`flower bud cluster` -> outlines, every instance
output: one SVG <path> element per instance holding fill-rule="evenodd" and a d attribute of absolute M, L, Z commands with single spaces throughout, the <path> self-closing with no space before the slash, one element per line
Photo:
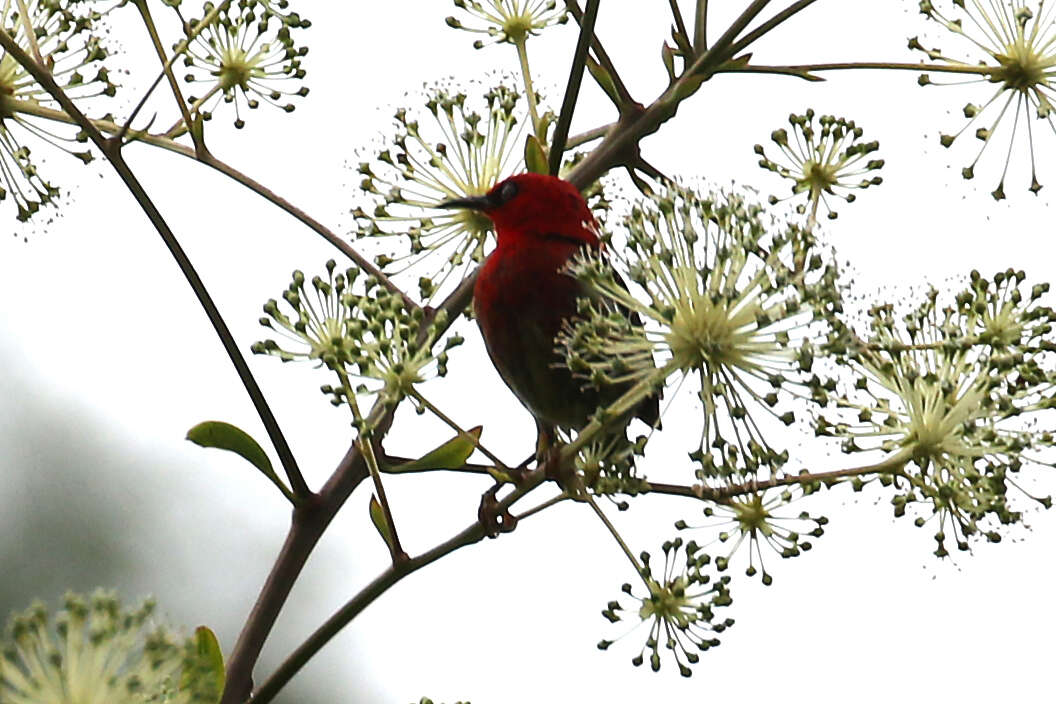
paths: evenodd
<path fill-rule="evenodd" d="M 938 48 L 926 48 L 919 37 L 912 37 L 908 44 L 910 49 L 924 54 L 930 61 L 977 76 L 976 81 L 996 86 L 981 103 L 968 103 L 961 109 L 966 121 L 957 132 L 940 134 L 941 145 L 950 148 L 962 135 L 973 134 L 982 144 L 973 160 L 961 170 L 964 179 L 974 179 L 976 168 L 991 141 L 998 137 L 1007 144 L 1006 156 L 997 187 L 991 194 L 997 201 L 1005 198 L 1004 184 L 1013 153 L 1017 147 L 1030 153 L 1031 173 L 1030 191 L 1036 194 L 1042 187 L 1037 175 L 1037 156 L 1052 150 L 1034 150 L 1040 136 L 1048 132 L 1056 136 L 1052 102 L 1056 77 L 1056 7 L 1041 0 L 1014 0 L 988 3 L 951 0 L 921 0 L 920 12 L 953 39 L 958 48 L 950 53 Z M 937 84 L 926 72 L 918 81 L 922 86 Z M 964 76 L 959 71 L 949 84 L 964 84 Z M 1026 125 L 1025 138 L 1020 125 Z"/>
<path fill-rule="evenodd" d="M 999 541 L 1002 527 L 1022 520 L 1016 497 L 1026 497 L 1048 507 L 1052 499 L 1031 496 L 1026 489 L 1031 466 L 1052 466 L 1043 456 L 1053 448 L 1053 411 L 1056 406 L 1056 345 L 1052 336 L 1056 313 L 1043 303 L 1048 285 L 1026 286 L 1023 271 L 1007 270 L 987 279 L 972 271 L 969 286 L 944 306 L 933 289 L 913 311 L 899 317 L 891 304 L 871 309 L 868 334 L 848 345 L 848 364 L 855 374 L 853 384 L 836 403 L 837 412 L 818 418 L 817 434 L 842 438 L 845 452 L 883 452 L 895 471 L 883 480 L 894 489 L 895 516 L 913 515 L 918 526 L 937 521 L 937 556 L 947 555 L 946 539 L 952 536 L 958 548 L 966 551 L 973 536 Z"/>
<path fill-rule="evenodd" d="M 458 334 L 448 336 L 437 352 L 438 331 L 445 321 L 441 318 L 427 322 L 421 309 L 408 310 L 401 297 L 384 288 L 371 276 L 365 276 L 361 287 L 356 285 L 361 272 L 353 267 L 339 273 L 334 260 L 326 262 L 326 277 L 314 276 L 309 283 L 302 271 L 294 271 L 291 283 L 282 296 L 285 307 L 272 298 L 265 305 L 261 325 L 284 335 L 284 344 L 271 339 L 253 344 L 253 353 L 274 355 L 285 361 L 306 360 L 315 361 L 338 374 L 340 384 L 321 387 L 336 406 L 348 401 L 351 394 L 378 394 L 385 402 L 394 404 L 407 395 L 413 386 L 435 375 L 446 376 L 449 350 L 464 341 Z M 353 389 L 349 386 L 348 377 L 357 377 L 363 381 Z"/>
<path fill-rule="evenodd" d="M 454 0 L 454 5 L 473 18 L 483 22 L 484 26 L 465 25 L 459 18 L 452 16 L 446 17 L 446 22 L 450 27 L 488 36 L 488 40 L 480 39 L 474 41 L 474 47 L 479 49 L 489 44 L 502 43 L 522 44 L 530 36 L 536 35 L 546 27 L 567 22 L 568 16 L 564 3 L 557 0 Z"/>
<path fill-rule="evenodd" d="M 45 205 L 55 205 L 61 190 L 38 173 L 38 162 L 23 138 L 44 142 L 63 150 L 85 163 L 91 161 L 92 155 L 82 144 L 87 138 L 71 127 L 65 128 L 40 116 L 40 109 L 62 110 L 56 100 L 9 54 L 0 50 L 0 202 L 9 198 L 14 202 L 16 219 L 25 223 Z M 117 89 L 103 63 L 109 54 L 95 30 L 101 15 L 89 3 L 47 0 L 27 0 L 23 3 L 7 2 L 0 9 L 0 29 L 8 33 L 20 48 L 47 68 L 56 82 L 78 104 L 103 96 L 113 96 Z"/>
<path fill-rule="evenodd" d="M 659 386 L 670 376 L 688 377 L 700 403 L 702 424 L 699 443 L 691 456 L 701 465 L 698 474 L 703 480 L 740 481 L 764 468 L 774 471 L 788 455 L 770 446 L 774 433 L 762 433 L 766 422 L 781 428 L 795 421 L 794 403 L 805 398 L 824 401 L 835 386 L 812 374 L 815 345 L 827 338 L 823 317 L 839 306 L 835 267 L 821 256 L 811 235 L 797 227 L 769 220 L 761 207 L 734 193 L 699 194 L 679 187 L 636 206 L 625 220 L 627 244 L 609 249 L 609 258 L 586 254 L 572 261 L 569 271 L 598 295 L 581 303 L 580 322 L 565 329 L 558 340 L 570 370 L 586 384 L 638 383 Z M 617 276 L 613 264 L 623 270 L 640 293 L 634 296 Z M 637 315 L 645 325 L 632 322 Z"/>
<path fill-rule="evenodd" d="M 192 641 L 175 635 L 164 627 L 154 623 L 155 602 L 147 600 L 135 609 L 125 609 L 112 593 L 99 590 L 88 597 L 69 592 L 64 599 L 64 607 L 51 622 L 44 604 L 37 602 L 24 612 L 13 616 L 8 625 L 0 665 L 0 699 L 7 704 L 41 704 L 45 702 L 96 702 L 110 704 L 134 704 L 157 701 L 175 704 L 212 703 L 217 701 L 219 680 L 214 677 L 199 677 L 203 672 Z"/>
<path fill-rule="evenodd" d="M 636 666 L 643 664 L 647 656 L 652 671 L 659 671 L 661 667 L 660 647 L 671 653 L 681 675 L 688 677 L 692 674 L 691 666 L 699 661 L 699 653 L 719 645 L 717 636 L 735 623 L 731 618 L 719 619 L 715 610 L 733 603 L 728 587 L 730 576 L 713 579 L 706 571 L 712 560 L 692 541 L 684 545 L 680 537 L 662 544 L 664 563 L 660 574 L 653 574 L 650 553 L 641 553 L 642 577 L 648 593 L 637 597 L 631 584 L 623 584 L 622 591 L 638 604 L 636 617 L 649 626 L 644 646 L 631 662 Z M 624 608 L 615 600 L 610 601 L 602 613 L 612 624 L 623 620 Z M 597 646 L 605 651 L 616 641 L 603 639 Z"/>
<path fill-rule="evenodd" d="M 400 254 L 391 246 L 376 262 L 389 273 L 399 273 L 412 265 L 427 260 L 431 262 L 432 274 L 419 281 L 424 299 L 430 298 L 451 272 L 467 269 L 483 259 L 486 241 L 493 225 L 484 214 L 466 209 L 442 209 L 437 206 L 447 200 L 484 195 L 498 182 L 523 169 L 519 150 L 524 119 L 519 93 L 501 83 L 478 99 L 440 89 L 428 96 L 421 120 L 401 107 L 394 116 L 396 134 L 372 160 L 359 163 L 360 189 L 372 202 L 370 206 L 353 208 L 360 237 L 405 239 L 408 249 Z"/>
<path fill-rule="evenodd" d="M 244 125 L 245 109 L 257 109 L 262 101 L 289 113 L 296 108 L 291 98 L 307 96 L 308 88 L 299 82 L 307 75 L 301 64 L 309 49 L 295 44 L 292 34 L 294 30 L 311 26 L 309 22 L 295 13 L 286 13 L 283 8 L 286 3 L 268 2 L 264 0 L 234 0 L 211 19 L 204 29 L 200 25 L 215 9 L 214 3 L 208 1 L 203 8 L 203 18 L 186 23 L 188 31 L 198 31 L 184 55 L 184 65 L 188 70 L 184 78 L 188 83 L 204 86 L 205 93 L 199 97 L 189 96 L 193 115 L 198 114 L 208 120 L 220 102 L 233 105 L 235 114 L 234 126 L 241 129 Z"/>
<path fill-rule="evenodd" d="M 882 177 L 868 175 L 884 167 L 884 160 L 869 157 L 879 149 L 879 142 L 861 142 L 864 132 L 854 121 L 830 115 L 820 116 L 815 124 L 815 111 L 809 108 L 804 115 L 791 114 L 788 119 L 793 134 L 783 128 L 771 132 L 771 140 L 781 152 L 776 161 L 769 159 L 762 145 L 756 144 L 753 151 L 760 156 L 759 166 L 793 182 L 791 188 L 793 196 L 806 193 L 809 205 L 798 205 L 797 210 L 802 213 L 809 207 L 813 215 L 819 204 L 824 205 L 830 219 L 838 217 L 825 196 L 835 196 L 851 204 L 856 198 L 855 190 L 862 190 L 882 183 Z M 772 195 L 769 203 L 776 204 L 780 200 Z"/>
<path fill-rule="evenodd" d="M 773 577 L 765 567 L 763 551 L 765 546 L 784 559 L 796 557 L 811 549 L 814 545 L 808 538 L 821 538 L 829 519 L 823 516 L 812 516 L 806 510 L 794 515 L 780 515 L 780 510 L 813 491 L 815 487 L 794 486 L 770 491 L 758 491 L 742 496 L 736 496 L 707 506 L 702 513 L 709 521 L 701 525 L 690 525 L 680 520 L 675 525 L 679 530 L 703 529 L 716 534 L 714 543 L 730 546 L 726 555 L 715 559 L 716 570 L 723 571 L 728 568 L 735 553 L 746 544 L 749 564 L 744 572 L 750 577 L 760 574 L 763 585 L 772 585 Z"/>

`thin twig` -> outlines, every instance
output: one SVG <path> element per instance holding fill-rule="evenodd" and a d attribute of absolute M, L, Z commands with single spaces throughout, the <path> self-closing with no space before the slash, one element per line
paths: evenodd
<path fill-rule="evenodd" d="M 496 467 L 508 473 L 510 469 L 494 454 L 484 446 L 476 436 L 467 432 L 463 429 L 453 420 L 437 407 L 429 401 L 416 389 L 412 387 L 410 391 L 410 395 L 435 416 L 455 431 L 462 437 L 469 439 L 475 448 L 496 464 Z"/>
<path fill-rule="evenodd" d="M 644 580 L 645 574 L 642 566 L 638 559 L 629 548 L 615 527 L 600 508 L 594 499 L 590 494 L 585 492 L 584 495 L 586 501 L 598 517 L 634 567 L 639 576 Z"/>
<path fill-rule="evenodd" d="M 578 97 L 586 62 L 587 53 L 594 29 L 601 0 L 588 0 L 585 12 L 580 23 L 580 33 L 573 57 L 569 76 L 559 117 L 556 127 L 549 157 L 549 170 L 551 175 L 558 175 L 560 168 L 571 121 Z"/>
<path fill-rule="evenodd" d="M 675 25 L 676 30 L 681 36 L 687 40 L 689 39 L 688 31 L 678 4 L 678 0 L 668 0 Z"/>
<path fill-rule="evenodd" d="M 812 4 L 818 0 L 797 0 L 797 1 L 768 20 L 733 44 L 731 51 L 731 55 L 737 55 L 760 38 L 796 14 Z"/>
<path fill-rule="evenodd" d="M 819 483 L 823 484 L 871 474 L 899 473 L 912 456 L 911 450 L 902 450 L 875 464 L 851 469 L 841 469 L 818 473 L 804 473 L 779 477 L 757 482 L 721 487 L 701 487 L 697 495 L 704 500 L 720 501 L 741 495 L 755 493 L 777 487 Z"/>
<path fill-rule="evenodd" d="M 694 51 L 698 54 L 702 53 L 707 50 L 707 20 L 709 5 L 709 0 L 697 0 L 696 7 L 693 43 Z"/>
<path fill-rule="evenodd" d="M 609 123 L 569 137 L 566 142 L 566 150 L 577 147 L 603 137 L 614 127 L 615 123 Z"/>
<path fill-rule="evenodd" d="M 547 509 L 557 504 L 569 499 L 568 493 L 561 493 L 522 513 L 514 516 L 518 524 L 522 521 Z"/>
<path fill-rule="evenodd" d="M 696 59 L 686 74 L 692 76 L 707 72 L 722 64 L 734 54 L 728 50 L 738 36 L 772 0 L 753 0 L 752 4 L 742 12 L 740 16 L 732 23 L 714 45 Z"/>
<path fill-rule="evenodd" d="M 162 71 L 144 94 L 125 122 L 120 132 L 114 137 L 119 141 L 123 141 L 138 113 L 144 106 L 163 77 L 167 78 L 175 100 L 187 126 L 191 125 L 191 117 L 181 90 L 172 70 L 173 63 L 181 53 L 175 52 L 170 60 L 166 55 L 164 47 L 157 32 L 152 16 L 145 0 L 133 0 L 141 15 L 162 66 Z M 197 35 L 212 19 L 226 8 L 232 0 L 226 0 L 217 5 L 192 32 L 190 39 Z M 184 44 L 184 50 L 189 45 Z"/>

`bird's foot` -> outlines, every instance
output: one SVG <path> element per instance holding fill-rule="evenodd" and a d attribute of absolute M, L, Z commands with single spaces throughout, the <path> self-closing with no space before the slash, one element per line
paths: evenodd
<path fill-rule="evenodd" d="M 508 508 L 503 507 L 497 497 L 497 493 L 503 484 L 497 484 L 483 494 L 478 511 L 478 520 L 482 525 L 486 535 L 490 538 L 496 538 L 499 534 L 513 531 L 517 524 L 517 518 L 509 512 Z"/>
<path fill-rule="evenodd" d="M 545 478 L 555 482 L 564 492 L 570 498 L 574 500 L 582 500 L 585 489 L 582 476 L 577 472 L 574 462 L 563 462 L 561 455 L 562 445 L 556 445 L 548 450 L 547 454 L 540 462 Z"/>

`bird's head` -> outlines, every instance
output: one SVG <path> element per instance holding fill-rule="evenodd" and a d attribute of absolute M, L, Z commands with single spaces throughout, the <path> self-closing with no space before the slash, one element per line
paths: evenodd
<path fill-rule="evenodd" d="M 583 197 L 572 184 L 557 177 L 533 173 L 522 173 L 500 182 L 484 195 L 450 200 L 440 205 L 445 208 L 468 208 L 484 213 L 494 222 L 500 243 L 507 237 L 543 237 L 554 234 L 597 246 L 596 223 Z"/>

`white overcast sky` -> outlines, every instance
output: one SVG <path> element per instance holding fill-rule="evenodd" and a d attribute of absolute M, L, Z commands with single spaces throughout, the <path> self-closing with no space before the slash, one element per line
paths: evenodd
<path fill-rule="evenodd" d="M 735 578 L 732 612 L 738 623 L 684 681 L 669 660 L 660 675 L 629 665 L 645 634 L 640 630 L 605 654 L 594 649 L 598 639 L 619 635 L 599 613 L 633 574 L 592 514 L 579 505 L 562 506 L 501 538 L 471 547 L 405 580 L 376 602 L 303 671 L 334 702 L 470 701 L 487 703 L 688 701 L 889 702 L 893 700 L 1036 701 L 1051 688 L 1052 558 L 1056 519 L 1035 513 L 1012 540 L 937 564 L 929 532 L 892 520 L 886 497 L 835 492 L 815 504 L 832 522 L 812 552 L 791 562 L 769 561 L 776 581 L 769 589 Z M 228 419 L 264 440 L 265 435 L 193 296 L 147 221 L 106 165 L 73 169 L 58 163 L 55 180 L 75 193 L 63 216 L 48 233 L 0 239 L 0 444 L 1 455 L 24 459 L 57 442 L 85 484 L 97 479 L 118 518 L 149 494 L 159 528 L 125 539 L 150 566 L 142 580 L 116 585 L 129 599 L 150 590 L 178 621 L 215 625 L 227 650 L 284 536 L 288 516 L 281 497 L 236 458 L 195 448 L 182 439 L 188 427 L 204 419 Z M 756 167 L 752 146 L 805 107 L 852 117 L 882 144 L 885 185 L 866 192 L 826 229 L 861 293 L 899 299 L 927 281 L 940 286 L 972 269 L 1024 268 L 1034 281 L 1055 279 L 1049 188 L 1035 199 L 1021 163 L 1007 181 L 1008 201 L 997 204 L 988 195 L 997 179 L 994 161 L 968 184 L 958 177 L 970 151 L 938 147 L 937 133 L 959 127 L 961 105 L 984 96 L 954 88 L 920 89 L 912 74 L 835 74 L 828 83 L 723 75 L 704 86 L 644 148 L 647 158 L 667 173 L 751 184 L 767 192 L 786 186 Z M 240 133 L 219 110 L 208 137 L 212 150 L 343 233 L 348 228 L 357 148 L 376 144 L 396 106 L 415 106 L 423 84 L 451 77 L 477 86 L 517 67 L 512 49 L 472 50 L 472 36 L 445 27 L 450 2 L 391 0 L 387 2 L 293 3 L 315 23 L 307 33 L 310 94 L 292 115 L 252 114 Z M 282 212 L 186 159 L 135 146 L 128 156 L 194 260 L 246 353 L 260 334 L 257 320 L 262 302 L 281 293 L 293 268 L 315 271 L 335 252 Z M 756 49 L 757 61 L 917 60 L 905 50 L 906 38 L 924 31 L 915 0 L 821 0 Z M 278 659 L 385 566 L 387 555 L 366 519 L 367 487 L 357 490 L 313 558 L 267 651 Z M 348 445 L 347 419 L 317 392 L 323 373 L 253 357 L 251 362 L 313 486 L 323 481 Z M 484 424 L 484 441 L 511 460 L 527 453 L 535 440 L 530 419 L 494 375 L 475 336 L 452 359 L 452 376 L 426 388 L 464 426 Z M 646 102 L 663 87 L 660 47 L 670 23 L 666 2 L 603 2 L 597 30 L 635 96 Z M 472 521 L 485 481 L 423 476 L 389 482 L 393 506 L 407 549 L 416 553 Z M 693 514 L 657 497 L 618 517 L 635 549 L 655 549 L 674 534 L 670 521 Z M 557 101 L 575 36 L 571 24 L 529 44 L 538 87 Z M 446 430 L 408 414 L 408 431 L 393 433 L 388 450 L 408 455 L 444 440 Z M 22 505 L 23 463 L 4 461 L 0 502 L 34 513 L 62 512 L 62 505 Z M 613 119 L 598 90 L 588 86 L 573 132 Z M 132 472 L 86 463 L 85 448 L 98 446 L 138 462 Z M 45 408 L 42 434 L 17 431 L 28 408 Z M 817 469 L 837 468 L 846 459 L 819 451 Z M 1051 179 L 1052 134 L 1037 149 Z M 150 63 L 138 38 L 124 42 L 128 51 Z M 746 3 L 712 2 L 720 16 Z"/>

